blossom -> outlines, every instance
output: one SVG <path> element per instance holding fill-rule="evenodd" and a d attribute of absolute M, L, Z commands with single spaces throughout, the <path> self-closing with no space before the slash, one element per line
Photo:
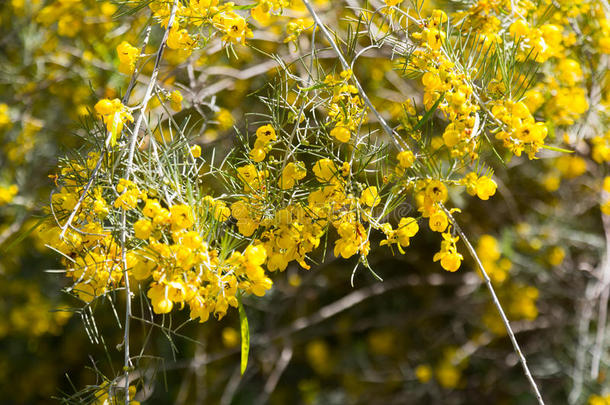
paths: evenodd
<path fill-rule="evenodd" d="M 374 207 L 378 205 L 381 201 L 380 196 L 379 198 L 377 187 L 371 186 L 363 190 L 361 196 L 360 201 L 361 203 L 370 207 Z"/>
<path fill-rule="evenodd" d="M 397 158 L 399 163 L 399 167 L 406 169 L 411 167 L 415 161 L 415 155 L 410 151 L 402 151 L 398 153 Z"/>
<path fill-rule="evenodd" d="M 148 239 L 151 233 L 153 228 L 152 224 L 149 220 L 145 219 L 141 219 L 137 221 L 136 221 L 133 226 L 134 227 L 134 231 L 136 238 L 141 239 Z"/>
<path fill-rule="evenodd" d="M 325 158 L 317 161 L 314 165 L 313 170 L 314 174 L 318 180 L 318 181 L 323 182 L 328 182 L 335 178 L 337 173 L 337 168 L 333 161 L 327 158 Z"/>
<path fill-rule="evenodd" d="M 135 47 L 130 44 L 125 40 L 118 45 L 116 49 L 120 63 L 119 68 L 119 72 L 126 74 L 130 74 L 134 71 L 136 62 L 139 56 L 139 50 Z"/>
<path fill-rule="evenodd" d="M 431 230 L 437 232 L 444 232 L 448 225 L 448 220 L 446 215 L 443 211 L 438 210 L 429 217 L 429 225 Z"/>
<path fill-rule="evenodd" d="M 169 96 L 170 106 L 174 111 L 181 111 L 182 109 L 182 105 L 183 97 L 180 91 L 179 90 L 175 90 L 171 92 Z"/>
<path fill-rule="evenodd" d="M 476 183 L 476 193 L 478 197 L 482 200 L 487 200 L 494 195 L 496 191 L 497 185 L 494 180 L 487 176 L 481 176 Z"/>
<path fill-rule="evenodd" d="M 110 143 L 111 146 L 115 146 L 118 136 L 121 132 L 126 121 L 133 122 L 133 117 L 119 99 L 115 99 L 111 100 L 107 99 L 103 99 L 98 101 L 94 107 L 95 111 L 101 116 L 103 121 L 106 125 L 107 131 L 111 134 Z"/>
<path fill-rule="evenodd" d="M 351 134 L 349 129 L 345 127 L 341 126 L 337 126 L 331 130 L 330 135 L 335 138 L 339 141 L 343 143 L 347 142 L 350 140 Z"/>
<path fill-rule="evenodd" d="M 201 155 L 201 147 L 198 145 L 193 145 L 192 147 L 191 145 L 190 151 L 193 157 L 195 158 L 199 158 Z"/>
<path fill-rule="evenodd" d="M 441 250 L 434 255 L 433 261 L 440 261 L 441 266 L 447 271 L 454 272 L 458 270 L 464 257 L 459 253 L 457 252 L 456 243 L 459 239 L 457 236 L 453 238 L 449 232 L 448 232 L 443 234 L 443 240 L 441 243 Z"/>
<path fill-rule="evenodd" d="M 280 188 L 284 190 L 292 188 L 296 182 L 302 179 L 306 176 L 307 171 L 304 166 L 303 162 L 289 162 L 283 170 L 280 178 L 279 183 Z"/>
<path fill-rule="evenodd" d="M 194 220 L 192 212 L 190 206 L 182 204 L 177 205 L 170 206 L 170 221 L 173 229 L 185 229 L 190 227 L 194 224 Z"/>

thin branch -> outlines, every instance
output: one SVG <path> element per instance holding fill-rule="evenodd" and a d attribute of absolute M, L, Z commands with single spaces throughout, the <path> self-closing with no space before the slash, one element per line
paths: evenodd
<path fill-rule="evenodd" d="M 263 404 L 268 403 L 268 399 L 275 389 L 282 375 L 286 369 L 292 358 L 293 354 L 293 347 L 287 344 L 282 350 L 277 361 L 275 366 L 266 383 L 265 384 L 263 392 L 258 399 L 258 404 Z"/>
<path fill-rule="evenodd" d="M 508 319 L 492 285 L 489 277 L 484 267 L 475 250 L 457 222 L 451 214 L 445 207 L 441 205 L 442 208 L 450 220 L 451 223 L 466 246 L 471 256 L 476 263 L 482 274 L 486 285 L 491 295 L 492 300 L 500 315 L 510 339 L 516 353 L 519 358 L 525 374 L 540 405 L 545 405 L 537 385 L 530 371 L 525 357 L 517 341 Z"/>
<path fill-rule="evenodd" d="M 361 85 L 356 76 L 352 73 L 352 79 L 365 103 L 371 111 L 377 118 L 381 126 L 399 150 L 407 150 L 410 148 L 406 144 L 387 123 L 383 117 L 371 102 Z M 350 64 L 346 60 L 330 33 L 321 20 L 313 8 L 308 0 L 302 0 L 308 10 L 308 11 L 335 52 L 345 70 L 351 70 Z"/>
<path fill-rule="evenodd" d="M 136 143 L 147 105 L 153 91 L 159 71 L 159 67 L 168 37 L 173 24 L 177 8 L 178 0 L 174 0 L 172 6 L 167 26 L 157 52 L 154 66 L 147 89 L 141 103 L 140 108 L 139 115 L 129 140 L 129 149 L 125 172 L 125 179 L 129 180 L 131 176 Z M 121 230 L 120 237 L 122 252 L 123 272 L 124 276 L 126 300 L 124 337 L 124 348 L 125 398 L 125 405 L 129 405 L 129 369 L 131 364 L 130 353 L 130 346 L 129 342 L 131 311 L 131 295 L 126 252 L 126 211 L 123 210 L 121 218 Z M 131 84 L 135 83 L 134 77 L 132 76 Z M 129 89 L 125 97 L 129 97 L 130 91 Z"/>
<path fill-rule="evenodd" d="M 60 226 L 61 232 L 58 238 L 63 239 L 64 235 L 68 228 L 70 228 L 72 223 L 86 196 L 97 177 L 104 158 L 104 153 L 101 153 L 86 185 L 79 199 L 73 209 L 66 223 L 62 226 Z M 140 69 L 137 66 L 131 77 L 130 82 L 127 88 L 126 93 L 121 102 L 125 104 L 128 102 L 131 92 L 135 86 L 140 73 Z M 141 50 L 140 55 L 144 54 L 150 38 L 151 27 L 149 26 L 146 33 Z M 108 150 L 112 138 L 112 134 L 108 133 L 105 142 L 104 149 Z"/>
<path fill-rule="evenodd" d="M 603 346 L 607 324 L 607 310 L 610 292 L 610 218 L 606 215 L 602 214 L 602 220 L 606 242 L 606 250 L 604 258 L 601 265 L 601 276 L 599 282 L 601 292 L 599 295 L 599 307 L 597 327 L 595 342 L 593 350 L 593 355 L 591 369 L 591 378 L 596 379 L 598 378 Z"/>

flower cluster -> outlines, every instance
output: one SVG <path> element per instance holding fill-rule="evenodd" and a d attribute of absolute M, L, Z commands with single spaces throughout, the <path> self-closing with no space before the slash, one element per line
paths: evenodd
<path fill-rule="evenodd" d="M 118 138 L 121 133 L 126 122 L 133 122 L 133 118 L 127 107 L 123 105 L 119 99 L 115 99 L 111 100 L 107 99 L 102 99 L 95 104 L 94 109 L 96 113 L 100 115 L 110 136 L 110 145 L 114 147 L 116 144 Z"/>

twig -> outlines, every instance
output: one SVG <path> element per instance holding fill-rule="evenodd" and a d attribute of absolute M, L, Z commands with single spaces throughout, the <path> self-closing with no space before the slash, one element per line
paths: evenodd
<path fill-rule="evenodd" d="M 104 156 L 105 154 L 101 153 L 86 185 L 83 191 L 66 222 L 63 226 L 60 226 L 61 232 L 58 238 L 63 239 L 66 231 L 70 227 L 88 192 L 96 179 L 102 164 Z M 122 100 L 122 104 L 126 104 L 128 102 L 131 92 L 136 84 L 136 80 L 140 73 L 140 69 L 137 66 L 131 78 L 125 95 Z M 150 26 L 146 33 L 141 50 L 140 55 L 144 55 L 146 47 L 150 38 Z M 108 150 L 112 136 L 109 132 L 105 140 L 104 150 Z"/>
<path fill-rule="evenodd" d="M 365 103 L 371 111 L 377 118 L 381 126 L 399 150 L 408 150 L 409 148 L 404 141 L 392 130 L 383 117 L 371 102 L 361 85 L 356 76 L 352 73 L 352 79 Z M 327 29 L 313 8 L 308 0 L 302 0 L 308 11 L 335 52 L 345 70 L 350 70 L 350 64 L 348 63 Z"/>
<path fill-rule="evenodd" d="M 262 341 L 273 340 L 279 338 L 288 336 L 328 319 L 372 297 L 381 295 L 393 290 L 409 286 L 415 286 L 424 284 L 433 285 L 444 285 L 446 280 L 443 276 L 437 274 L 433 274 L 424 278 L 414 275 L 410 275 L 381 283 L 376 283 L 352 292 L 349 294 L 321 308 L 311 315 L 299 318 L 294 321 L 289 325 L 278 330 L 272 334 L 266 335 L 251 339 L 251 344 L 257 344 Z M 462 283 L 478 282 L 478 279 L 471 280 L 465 277 L 454 281 Z"/>
<path fill-rule="evenodd" d="M 599 296 L 599 308 L 596 337 L 592 355 L 591 378 L 596 379 L 599 374 L 599 368 L 601 360 L 603 345 L 607 323 L 607 311 L 610 289 L 610 218 L 602 213 L 602 220 L 606 242 L 606 252 L 600 268 L 601 274 L 599 282 L 601 293 Z"/>
<path fill-rule="evenodd" d="M 144 118 L 145 111 L 155 85 L 159 70 L 159 67 L 168 36 L 173 24 L 176 12 L 178 0 L 174 0 L 172 6 L 167 26 L 157 52 L 154 66 L 147 89 L 141 103 L 140 108 L 139 115 L 129 140 L 129 149 L 125 172 L 125 179 L 129 180 L 131 175 L 136 142 L 141 125 Z M 129 369 L 131 364 L 129 339 L 131 312 L 131 295 L 128 271 L 126 251 L 126 211 L 123 209 L 121 220 L 121 230 L 120 237 L 122 252 L 123 271 L 125 284 L 126 302 L 125 317 L 124 342 L 125 404 L 129 405 Z M 136 83 L 133 75 L 130 83 Z M 129 98 L 130 90 L 125 95 Z"/>
<path fill-rule="evenodd" d="M 475 250 L 457 222 L 446 208 L 441 205 L 442 208 L 450 220 L 458 234 L 462 239 L 472 257 L 476 263 L 482 274 L 486 285 L 491 295 L 492 300 L 498 311 L 501 317 L 512 344 L 524 370 L 524 372 L 540 405 L 545 405 L 537 385 L 530 371 L 525 358 L 513 332 L 507 317 L 492 285 L 489 277 Z"/>
<path fill-rule="evenodd" d="M 586 288 L 585 292 L 585 296 L 582 302 L 577 316 L 579 321 L 578 330 L 579 339 L 574 368 L 572 375 L 573 383 L 568 399 L 569 404 L 576 404 L 582 392 L 584 377 L 584 372 L 587 354 L 590 343 L 590 336 L 589 329 L 591 320 L 593 316 L 593 300 L 591 297 L 593 294 L 593 284 L 589 283 Z"/>
<path fill-rule="evenodd" d="M 225 389 L 219 403 L 221 405 L 230 405 L 235 393 L 238 388 L 242 378 L 241 374 L 240 365 L 236 366 L 228 382 L 225 387 Z"/>
<path fill-rule="evenodd" d="M 258 404 L 263 404 L 268 403 L 268 400 L 271 394 L 275 389 L 282 375 L 290 362 L 292 358 L 293 352 L 293 347 L 287 344 L 282 350 L 277 361 L 275 366 L 266 383 L 265 382 L 264 390 L 258 399 Z"/>

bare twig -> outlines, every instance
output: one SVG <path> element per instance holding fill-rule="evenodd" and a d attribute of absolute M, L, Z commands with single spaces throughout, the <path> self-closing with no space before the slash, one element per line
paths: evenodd
<path fill-rule="evenodd" d="M 606 251 L 600 267 L 601 276 L 599 279 L 599 290 L 601 290 L 599 296 L 599 307 L 596 337 L 592 355 L 591 378 L 595 379 L 598 377 L 603 348 L 603 344 L 607 325 L 607 311 L 610 289 L 610 218 L 606 215 L 602 214 L 602 220 L 606 243 Z"/>
<path fill-rule="evenodd" d="M 275 366 L 272 372 L 266 382 L 263 391 L 258 399 L 258 404 L 263 404 L 267 403 L 269 398 L 271 394 L 275 389 L 282 375 L 290 362 L 292 358 L 293 352 L 293 347 L 287 344 L 282 350 L 277 361 Z"/>
<path fill-rule="evenodd" d="M 525 357 L 517 341 L 508 319 L 498 298 L 487 273 L 475 250 L 457 222 L 451 214 L 443 205 L 442 207 L 444 211 L 450 220 L 456 231 L 463 241 L 467 248 L 471 256 L 476 263 L 482 274 L 486 285 L 490 293 L 492 300 L 500 315 L 515 351 L 515 352 L 519 358 L 525 374 L 540 405 L 545 405 L 537 385 L 530 371 Z"/>

